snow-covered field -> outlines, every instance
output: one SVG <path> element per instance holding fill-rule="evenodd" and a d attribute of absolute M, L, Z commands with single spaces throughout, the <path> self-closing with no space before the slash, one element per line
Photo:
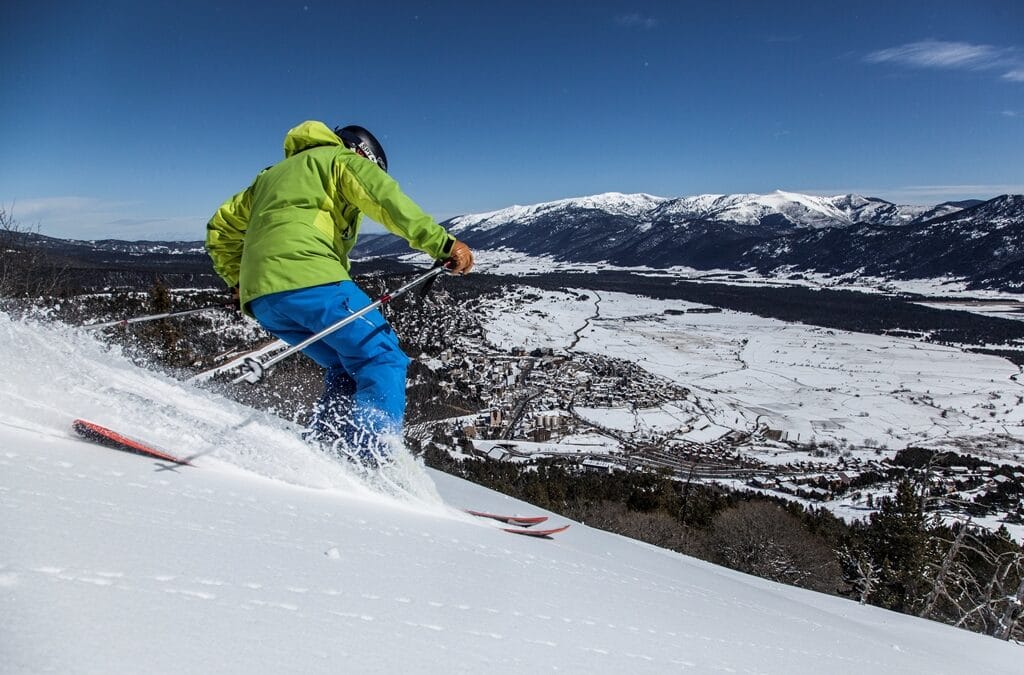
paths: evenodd
<path fill-rule="evenodd" d="M 1009 460 L 1024 459 L 1024 387 L 1016 378 L 1020 369 L 1004 359 L 899 338 L 847 332 L 773 320 L 736 312 L 666 314 L 666 310 L 683 311 L 696 307 L 692 303 L 650 299 L 626 294 L 572 289 L 563 293 L 529 290 L 541 298 L 512 307 L 502 303 L 491 308 L 486 327 L 489 340 L 501 347 L 547 347 L 589 352 L 627 360 L 692 391 L 691 405 L 657 411 L 661 419 L 647 423 L 652 428 L 673 421 L 688 429 L 702 414 L 723 428 L 749 430 L 759 424 L 782 432 L 788 441 L 829 441 L 841 446 L 902 448 L 911 445 L 968 450 Z M 642 423 L 620 409 L 586 413 L 605 426 L 618 429 Z"/>
<path fill-rule="evenodd" d="M 877 277 L 850 275 L 835 276 L 801 271 L 787 274 L 783 271 L 768 276 L 753 270 L 740 270 L 719 269 L 703 270 L 682 266 L 666 268 L 628 267 L 613 265 L 606 262 L 584 263 L 558 261 L 548 256 L 533 256 L 515 251 L 498 249 L 476 252 L 478 270 L 490 273 L 514 276 L 525 276 L 555 272 L 597 273 L 608 270 L 628 271 L 673 279 L 745 285 L 772 286 L 796 286 L 842 290 L 853 290 L 868 293 L 905 293 L 952 300 L 972 299 L 986 301 L 1005 301 L 1019 307 L 1022 294 L 999 291 L 970 289 L 962 279 L 945 277 L 941 278 L 896 280 Z M 417 255 L 406 255 L 405 260 L 418 260 Z"/>
<path fill-rule="evenodd" d="M 1001 318 L 1016 320 L 1024 320 L 1024 301 L 1011 299 L 973 300 L 965 300 L 949 299 L 951 300 L 921 302 L 922 305 L 938 309 L 952 309 L 971 312 Z"/>
<path fill-rule="evenodd" d="M 731 671 L 780 673 L 945 672 L 1015 672 L 1021 660 L 1018 647 L 951 627 L 757 579 L 576 524 L 552 542 L 515 537 L 445 505 L 528 513 L 537 509 L 458 480 L 411 466 L 401 478 L 417 495 L 381 493 L 294 439 L 286 424 L 161 375 L 140 370 L 84 333 L 17 322 L 0 313 L 0 565 L 0 668 L 4 673 L 501 672 L 647 673 Z M 202 453 L 195 468 L 176 468 L 74 439 L 68 424 L 82 415 L 187 454 Z"/>

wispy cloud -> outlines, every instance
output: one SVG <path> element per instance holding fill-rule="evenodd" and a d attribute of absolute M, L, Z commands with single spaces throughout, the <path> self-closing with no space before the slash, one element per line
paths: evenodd
<path fill-rule="evenodd" d="M 1015 118 L 1020 116 L 1022 114 L 1018 111 L 1014 110 L 1006 110 L 1001 111 L 1002 116 L 1008 117 Z"/>
<path fill-rule="evenodd" d="M 975 69 L 989 67 L 1003 56 L 1006 51 L 987 45 L 975 45 L 958 42 L 923 41 L 872 52 L 865 58 L 870 62 L 894 62 L 912 66 L 940 68 L 962 68 Z"/>
<path fill-rule="evenodd" d="M 0 206 L 12 216 L 18 225 L 38 230 L 43 235 L 84 239 L 103 238 L 144 239 L 202 239 L 205 235 L 205 219 L 201 217 L 155 217 L 138 212 L 149 210 L 146 206 L 138 202 L 104 200 L 99 198 L 75 196 L 57 196 L 42 198 L 13 200 L 0 202 Z"/>
<path fill-rule="evenodd" d="M 966 184 L 964 185 L 917 185 L 891 188 L 887 190 L 882 190 L 879 196 L 902 203 L 915 204 L 934 204 L 946 201 L 955 201 L 967 199 L 990 199 L 1001 194 L 1024 194 L 1024 184 Z"/>
<path fill-rule="evenodd" d="M 95 198 L 74 196 L 60 196 L 43 198 L 18 200 L 11 202 L 8 210 L 20 220 L 30 220 L 48 217 L 56 213 L 111 211 L 131 205 L 127 203 L 106 202 Z"/>
<path fill-rule="evenodd" d="M 892 63 L 914 68 L 981 71 L 1003 71 L 1002 78 L 1014 81 L 1024 81 L 1024 56 L 1019 48 L 932 40 L 926 40 L 871 52 L 863 58 L 868 63 Z"/>
<path fill-rule="evenodd" d="M 658 26 L 658 19 L 651 17 L 644 16 L 638 13 L 629 13 L 631 14 L 620 15 L 615 17 L 615 22 L 619 25 L 627 28 L 636 29 L 650 30 Z"/>

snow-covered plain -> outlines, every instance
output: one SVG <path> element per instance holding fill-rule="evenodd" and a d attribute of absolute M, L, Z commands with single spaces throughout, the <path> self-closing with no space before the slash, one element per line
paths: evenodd
<path fill-rule="evenodd" d="M 411 492 L 380 491 L 296 440 L 285 423 L 159 374 L 140 369 L 81 332 L 14 321 L 0 313 L 0 543 L 0 668 L 4 673 L 221 672 L 650 672 L 1011 672 L 1020 666 L 1020 648 L 990 638 L 828 596 L 773 584 L 576 524 L 552 542 L 518 537 L 460 513 L 450 505 L 535 514 L 536 508 L 407 462 L 399 479 Z M 77 441 L 68 426 L 77 416 L 93 419 L 184 453 L 202 453 L 194 468 L 176 467 Z"/>
<path fill-rule="evenodd" d="M 920 295 L 932 298 L 979 300 L 986 302 L 1005 301 L 1019 305 L 1021 294 L 994 290 L 970 289 L 964 280 L 951 277 L 899 280 L 850 274 L 837 276 L 801 271 L 789 274 L 782 269 L 773 274 L 763 274 L 753 270 L 710 269 L 704 270 L 682 266 L 666 268 L 627 267 L 601 262 L 584 263 L 559 261 L 549 256 L 536 256 L 506 249 L 475 251 L 478 270 L 498 275 L 526 276 L 556 272 L 598 273 L 602 271 L 627 271 L 675 280 L 762 286 L 793 286 L 842 290 L 851 290 L 868 293 L 900 293 Z M 423 261 L 418 253 L 400 257 L 408 261 Z M 949 308 L 976 311 L 968 306 L 944 305 Z"/>
<path fill-rule="evenodd" d="M 692 396 L 688 410 L 660 411 L 681 428 L 689 428 L 702 415 L 726 429 L 753 430 L 757 424 L 781 431 L 795 442 L 826 441 L 845 446 L 901 448 L 910 445 L 971 451 L 1013 461 L 1024 459 L 1024 389 L 1016 378 L 1020 369 L 1004 359 L 906 339 L 840 331 L 768 319 L 738 312 L 692 313 L 693 303 L 645 298 L 627 294 L 573 289 L 561 293 L 530 290 L 538 299 L 512 307 L 502 303 L 491 308 L 486 327 L 489 341 L 500 347 L 546 347 L 594 353 L 635 362 L 648 371 L 691 390 Z M 585 414 L 609 428 L 623 429 L 622 411 L 610 408 L 601 420 L 597 410 Z"/>
<path fill-rule="evenodd" d="M 918 304 L 938 309 L 952 309 L 971 312 L 1001 318 L 1016 320 L 1024 320 L 1024 300 L 1019 299 L 1001 299 L 980 301 L 976 300 L 951 300 L 922 302 Z"/>

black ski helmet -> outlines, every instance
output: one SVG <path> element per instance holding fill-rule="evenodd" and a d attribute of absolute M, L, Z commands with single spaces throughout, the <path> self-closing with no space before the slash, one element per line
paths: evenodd
<path fill-rule="evenodd" d="M 369 159 L 377 164 L 386 173 L 388 169 L 387 157 L 380 143 L 373 134 L 363 127 L 355 125 L 334 128 L 334 132 L 348 149 L 361 151 Z"/>

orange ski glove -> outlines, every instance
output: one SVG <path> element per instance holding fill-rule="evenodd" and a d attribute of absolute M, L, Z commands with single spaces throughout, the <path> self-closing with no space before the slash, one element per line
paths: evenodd
<path fill-rule="evenodd" d="M 466 244 L 457 240 L 452 245 L 449 257 L 446 262 L 449 266 L 451 273 L 456 274 L 466 274 L 472 269 L 474 262 L 472 251 Z"/>

